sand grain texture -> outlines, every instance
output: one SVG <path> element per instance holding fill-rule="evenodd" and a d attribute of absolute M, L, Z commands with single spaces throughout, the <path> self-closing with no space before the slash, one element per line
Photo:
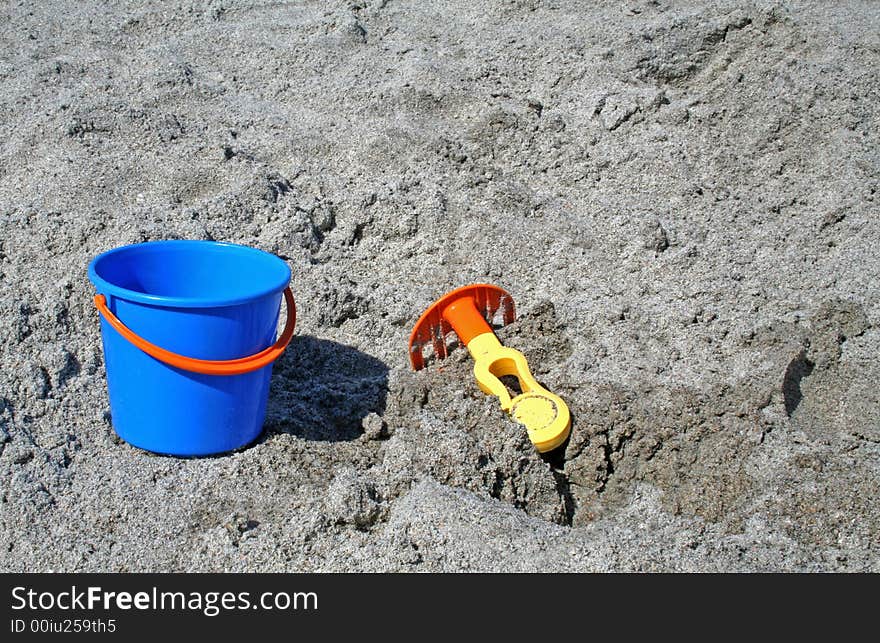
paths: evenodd
<path fill-rule="evenodd" d="M 3 3 L 0 39 L 0 272 L 3 350 L 0 379 L 0 563 L 2 571 L 597 570 L 880 570 L 880 255 L 880 75 L 880 11 L 876 3 L 661 2 L 244 2 L 201 2 Z M 120 442 L 111 431 L 98 324 L 85 269 L 91 256 L 120 244 L 167 238 L 218 239 L 258 246 L 288 260 L 300 309 L 298 335 L 275 369 L 264 438 L 251 448 L 225 457 L 189 460 L 152 456 Z M 571 403 L 575 430 L 565 452 L 543 459 L 472 381 L 469 358 L 460 348 L 439 368 L 410 373 L 405 350 L 409 330 L 424 307 L 446 290 L 473 281 L 495 282 L 515 295 L 521 318 L 498 333 L 506 344 L 524 351 L 540 380 Z"/>

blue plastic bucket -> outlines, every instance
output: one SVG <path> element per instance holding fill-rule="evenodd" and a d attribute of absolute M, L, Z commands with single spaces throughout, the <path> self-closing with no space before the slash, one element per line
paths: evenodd
<path fill-rule="evenodd" d="M 112 424 L 118 435 L 130 444 L 157 453 L 181 456 L 200 456 L 225 452 L 247 445 L 258 437 L 262 430 L 273 362 L 289 342 L 295 320 L 295 310 L 288 286 L 291 274 L 287 264 L 276 256 L 248 247 L 225 243 L 186 240 L 150 242 L 115 248 L 92 259 L 88 274 L 98 293 L 95 299 L 100 315 Z M 280 339 L 275 340 L 282 293 L 288 300 L 288 323 Z"/>

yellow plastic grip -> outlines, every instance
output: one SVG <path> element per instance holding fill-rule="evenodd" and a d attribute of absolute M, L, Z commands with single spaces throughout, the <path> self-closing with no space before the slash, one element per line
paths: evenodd
<path fill-rule="evenodd" d="M 525 356 L 517 350 L 503 346 L 492 331 L 474 336 L 466 346 L 474 360 L 474 375 L 479 387 L 484 393 L 496 396 L 499 400 L 502 409 L 526 427 L 529 437 L 538 452 L 542 453 L 550 451 L 561 445 L 569 437 L 571 421 L 569 409 L 563 400 L 540 385 L 531 374 Z M 505 385 L 499 378 L 505 376 L 516 376 L 522 393 L 512 398 Z"/>

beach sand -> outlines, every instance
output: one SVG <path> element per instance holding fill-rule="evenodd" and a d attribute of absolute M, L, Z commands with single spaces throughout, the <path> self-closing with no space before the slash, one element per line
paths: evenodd
<path fill-rule="evenodd" d="M 880 570 L 880 195 L 880 8 L 874 3 L 485 1 L 241 2 L 121 2 L 3 3 L 0 44 L 0 283 L 3 344 L 0 385 L 0 570 L 9 571 L 351 571 Z M 85 267 L 95 254 L 122 244 L 170 238 L 214 239 L 252 245 L 285 258 L 300 311 L 296 338 L 275 368 L 264 435 L 255 445 L 231 455 L 191 460 L 150 455 L 117 439 L 111 428 L 99 326 Z M 406 339 L 421 311 L 445 291 L 472 282 L 492 282 L 513 293 L 520 318 L 498 333 L 504 343 L 525 353 L 536 376 L 569 403 L 574 420 L 571 441 L 560 452 L 541 458 L 524 433 L 475 384 L 465 349 L 415 374 L 409 370 Z"/>

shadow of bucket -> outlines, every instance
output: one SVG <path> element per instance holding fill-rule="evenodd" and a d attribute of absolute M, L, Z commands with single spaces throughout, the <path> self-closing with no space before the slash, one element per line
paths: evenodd
<path fill-rule="evenodd" d="M 183 240 L 150 242 L 116 248 L 94 258 L 89 266 L 89 278 L 98 292 L 94 300 L 99 311 L 113 427 L 119 437 L 133 445 L 152 452 L 178 456 L 202 456 L 230 451 L 253 442 L 262 431 L 273 361 L 285 350 L 295 326 L 295 307 L 288 285 L 292 273 L 284 261 L 260 250 L 228 243 Z M 282 293 L 287 301 L 288 319 L 281 337 L 275 340 Z"/>

